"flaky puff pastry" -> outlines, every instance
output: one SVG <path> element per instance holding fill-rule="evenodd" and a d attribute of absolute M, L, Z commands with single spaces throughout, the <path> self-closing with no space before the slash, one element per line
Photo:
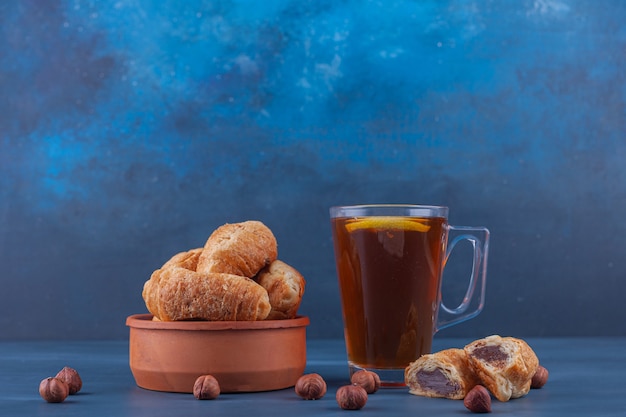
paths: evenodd
<path fill-rule="evenodd" d="M 231 224 L 225 224 L 216 229 L 207 240 L 198 261 L 196 272 L 207 273 L 224 273 L 252 278 L 264 267 L 276 260 L 278 251 L 276 239 L 269 228 L 259 221 L 252 220 L 244 222 Z"/>
<path fill-rule="evenodd" d="M 411 394 L 429 397 L 455 399 L 463 399 L 472 388 L 477 385 L 478 381 L 468 361 L 467 355 L 463 349 L 452 348 L 429 354 L 425 354 L 409 365 L 405 370 L 405 382 L 409 388 Z"/>
<path fill-rule="evenodd" d="M 196 248 L 188 251 L 178 253 L 170 258 L 160 269 L 164 269 L 175 266 L 184 268 L 189 270 L 196 271 L 200 255 L 204 248 Z"/>
<path fill-rule="evenodd" d="M 483 385 L 500 401 L 508 401 L 509 399 L 522 397 L 529 392 L 532 378 L 538 367 L 539 361 L 535 353 L 524 340 L 511 337 L 500 337 L 498 334 L 474 341 L 463 348 L 467 354 L 471 366 Z"/>
<path fill-rule="evenodd" d="M 252 280 L 244 277 L 227 274 L 213 273 L 204 274 L 180 267 L 174 266 L 154 271 L 150 279 L 144 285 L 142 295 L 149 311 L 158 319 L 162 321 L 191 320 L 223 320 L 241 321 L 264 320 L 268 315 L 271 309 L 267 292 L 264 288 Z"/>
<path fill-rule="evenodd" d="M 254 278 L 268 292 L 271 309 L 267 319 L 271 320 L 286 319 L 290 319 L 295 317 L 301 303 L 305 287 L 305 280 L 297 270 L 284 262 L 279 260 L 275 260 L 267 267 L 261 270 L 258 275 Z"/>

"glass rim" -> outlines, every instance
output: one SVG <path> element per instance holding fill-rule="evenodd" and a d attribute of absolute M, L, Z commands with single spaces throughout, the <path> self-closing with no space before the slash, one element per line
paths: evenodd
<path fill-rule="evenodd" d="M 447 219 L 449 210 L 447 206 L 409 204 L 408 204 L 365 204 L 361 205 L 332 206 L 329 210 L 331 218 L 352 217 L 389 216 L 422 217 L 441 217 Z"/>

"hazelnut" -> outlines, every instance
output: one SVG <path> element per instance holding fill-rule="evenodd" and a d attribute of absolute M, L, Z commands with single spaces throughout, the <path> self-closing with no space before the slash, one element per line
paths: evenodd
<path fill-rule="evenodd" d="M 69 395 L 73 395 L 80 391 L 82 387 L 82 380 L 80 376 L 76 370 L 67 366 L 60 370 L 55 377 L 62 380 L 68 385 L 69 391 Z"/>
<path fill-rule="evenodd" d="M 346 385 L 339 388 L 336 393 L 336 400 L 339 405 L 342 409 L 349 410 L 358 410 L 364 407 L 368 399 L 368 395 L 364 388 L 358 385 Z"/>
<path fill-rule="evenodd" d="M 49 377 L 43 380 L 42 380 L 39 386 L 39 393 L 42 398 L 46 401 L 52 403 L 58 403 L 62 402 L 66 399 L 69 394 L 69 388 L 67 384 L 60 379 L 53 377 Z"/>
<path fill-rule="evenodd" d="M 546 383 L 548 379 L 549 374 L 548 370 L 544 367 L 540 365 L 537 369 L 531 380 L 531 388 L 536 389 L 543 387 Z"/>
<path fill-rule="evenodd" d="M 467 409 L 474 413 L 487 413 L 491 412 L 491 397 L 489 392 L 483 385 L 477 385 L 470 390 L 467 394 L 464 399 L 464 404 Z"/>
<path fill-rule="evenodd" d="M 202 375 L 196 379 L 193 389 L 193 394 L 196 399 L 201 400 L 211 400 L 217 398 L 220 394 L 220 387 L 218 382 L 216 378 L 211 375 Z"/>
<path fill-rule="evenodd" d="M 324 380 L 320 375 L 316 373 L 304 375 L 297 380 L 295 386 L 295 391 L 297 395 L 306 400 L 316 400 L 322 398 L 326 394 L 327 388 L 326 382 Z"/>
<path fill-rule="evenodd" d="M 380 388 L 381 384 L 380 377 L 374 372 L 366 370 L 360 370 L 351 375 L 351 383 L 354 385 L 358 385 L 365 389 L 368 394 L 373 394 Z"/>

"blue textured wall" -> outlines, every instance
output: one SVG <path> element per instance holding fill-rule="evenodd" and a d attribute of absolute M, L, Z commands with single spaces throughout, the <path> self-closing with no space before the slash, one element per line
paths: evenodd
<path fill-rule="evenodd" d="M 545 0 L 492 2 L 438 1 L 127 1 L 107 2 L 34 0 L 0 2 L 0 338 L 101 338 L 126 336 L 125 316 L 145 311 L 140 290 L 152 271 L 176 251 L 202 245 L 215 226 L 255 218 L 271 226 L 279 242 L 279 257 L 300 269 L 309 282 L 301 312 L 311 316 L 310 337 L 341 337 L 341 322 L 327 207 L 347 203 L 399 202 L 449 205 L 452 224 L 487 225 L 492 232 L 487 308 L 478 319 L 445 331 L 441 335 L 626 335 L 622 305 L 626 287 L 626 24 L 626 3 L 618 1 Z"/>

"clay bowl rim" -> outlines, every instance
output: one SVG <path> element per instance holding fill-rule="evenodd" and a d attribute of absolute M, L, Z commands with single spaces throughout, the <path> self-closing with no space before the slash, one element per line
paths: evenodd
<path fill-rule="evenodd" d="M 306 316 L 297 316 L 293 319 L 271 320 L 247 321 L 172 321 L 168 322 L 162 321 L 152 321 L 153 314 L 135 314 L 127 317 L 126 321 L 126 325 L 132 328 L 156 330 L 173 330 L 196 331 L 246 330 L 258 330 L 303 327 L 310 325 L 310 319 Z"/>

